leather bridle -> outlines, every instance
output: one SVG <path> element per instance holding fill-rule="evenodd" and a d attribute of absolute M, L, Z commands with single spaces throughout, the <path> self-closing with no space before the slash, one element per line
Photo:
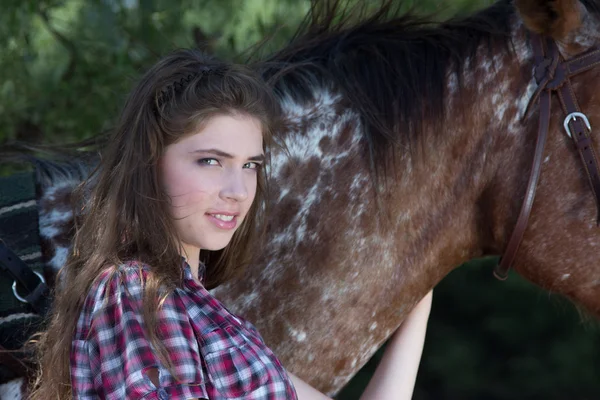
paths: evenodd
<path fill-rule="evenodd" d="M 570 79 L 573 76 L 584 72 L 600 64 L 600 48 L 594 48 L 580 55 L 569 60 L 563 60 L 557 45 L 553 39 L 535 34 L 531 35 L 535 63 L 534 74 L 538 86 L 528 105 L 525 116 L 535 103 L 539 103 L 539 120 L 537 140 L 529 179 L 523 203 L 514 229 L 506 247 L 504 253 L 494 271 L 494 275 L 501 280 L 505 280 L 513 263 L 527 226 L 533 203 L 540 174 L 545 144 L 549 127 L 551 115 L 551 101 L 553 92 L 557 94 L 566 117 L 563 124 L 567 134 L 572 140 L 584 165 L 597 207 L 597 224 L 600 224 L 600 181 L 597 157 L 591 141 L 591 127 L 587 116 L 581 112 L 574 93 Z"/>

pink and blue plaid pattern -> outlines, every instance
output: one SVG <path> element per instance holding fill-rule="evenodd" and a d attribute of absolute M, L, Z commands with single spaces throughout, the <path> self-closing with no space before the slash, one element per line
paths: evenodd
<path fill-rule="evenodd" d="M 145 333 L 142 317 L 142 286 L 150 267 L 132 261 L 115 270 L 105 272 L 96 280 L 87 296 L 78 323 L 71 350 L 71 380 L 74 399 L 134 399 L 155 400 L 199 398 L 203 399 L 297 399 L 295 390 L 283 366 L 266 345 L 253 325 L 231 313 L 201 285 L 194 280 L 188 264 L 184 262 L 184 284 L 166 298 L 158 312 L 157 335 L 166 348 L 176 379 L 160 362 Z M 145 373 L 151 367 L 159 371 L 159 384 L 157 388 Z M 203 276 L 202 265 L 199 274 Z"/>

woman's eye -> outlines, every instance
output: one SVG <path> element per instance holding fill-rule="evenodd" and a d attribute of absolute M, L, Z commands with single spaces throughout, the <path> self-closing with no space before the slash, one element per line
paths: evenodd
<path fill-rule="evenodd" d="M 245 164 L 244 163 L 244 168 L 249 169 L 259 169 L 261 166 L 261 164 L 257 162 L 249 162 Z"/>
<path fill-rule="evenodd" d="M 203 159 L 198 160 L 198 164 L 205 165 L 219 165 L 219 161 L 213 158 L 205 158 Z"/>

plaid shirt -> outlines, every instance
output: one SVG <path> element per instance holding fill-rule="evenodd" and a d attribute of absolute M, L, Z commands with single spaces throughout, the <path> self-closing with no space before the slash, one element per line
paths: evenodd
<path fill-rule="evenodd" d="M 148 266 L 130 262 L 120 267 L 117 271 L 106 271 L 95 281 L 86 299 L 78 321 L 71 349 L 71 378 L 73 399 L 133 399 L 156 400 L 200 398 L 209 399 L 297 399 L 296 394 L 290 379 L 279 361 L 265 344 L 254 326 L 231 313 L 200 284 L 193 279 L 189 265 L 184 262 L 184 285 L 169 295 L 158 310 L 157 331 L 160 339 L 165 346 L 177 381 L 161 363 L 145 334 L 142 313 L 142 282 L 149 272 Z M 145 373 L 148 368 L 158 368 L 159 384 L 157 388 Z M 203 276 L 202 264 L 198 275 Z"/>

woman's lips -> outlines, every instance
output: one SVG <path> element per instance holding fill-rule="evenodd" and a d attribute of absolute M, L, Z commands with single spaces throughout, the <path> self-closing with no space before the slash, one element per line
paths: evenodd
<path fill-rule="evenodd" d="M 207 213 L 206 215 L 211 222 L 217 227 L 221 229 L 228 230 L 234 229 L 237 225 L 237 215 L 230 214 L 224 213 L 210 213 L 212 214 Z"/>

